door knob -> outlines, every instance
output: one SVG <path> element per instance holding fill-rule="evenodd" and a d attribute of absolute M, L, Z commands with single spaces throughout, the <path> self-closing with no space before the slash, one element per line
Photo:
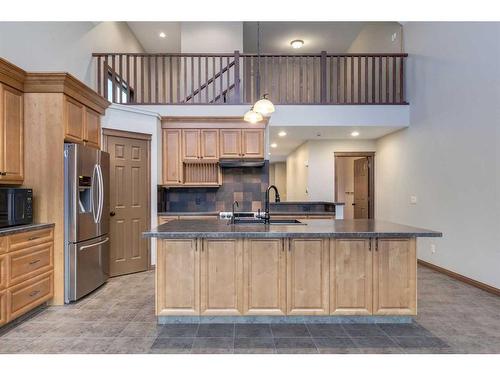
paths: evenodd
<path fill-rule="evenodd" d="M 115 211 L 111 211 L 110 214 L 111 217 L 114 217 L 116 215 Z"/>

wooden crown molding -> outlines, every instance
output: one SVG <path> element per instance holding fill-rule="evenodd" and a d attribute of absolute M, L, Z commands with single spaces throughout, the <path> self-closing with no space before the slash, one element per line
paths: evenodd
<path fill-rule="evenodd" d="M 256 129 L 265 128 L 269 120 L 266 118 L 261 122 L 254 124 L 250 124 L 244 121 L 243 116 L 162 116 L 161 119 L 162 128 L 254 128 Z"/>
<path fill-rule="evenodd" d="M 39 72 L 35 73 L 29 72 L 26 75 L 24 86 L 24 92 L 31 93 L 62 93 L 74 99 L 91 108 L 102 115 L 104 115 L 106 109 L 111 103 L 80 81 L 70 74 L 62 72 L 51 73 Z"/>
<path fill-rule="evenodd" d="M 2 58 L 0 58 L 0 82 L 10 86 L 20 91 L 24 91 L 24 86 L 25 78 L 27 73 L 22 69 Z"/>

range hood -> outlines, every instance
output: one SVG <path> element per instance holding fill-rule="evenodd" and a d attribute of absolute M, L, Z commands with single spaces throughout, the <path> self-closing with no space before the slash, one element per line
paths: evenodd
<path fill-rule="evenodd" d="M 220 167 L 225 168 L 250 167 L 263 167 L 265 163 L 265 159 L 221 159 L 219 162 Z"/>

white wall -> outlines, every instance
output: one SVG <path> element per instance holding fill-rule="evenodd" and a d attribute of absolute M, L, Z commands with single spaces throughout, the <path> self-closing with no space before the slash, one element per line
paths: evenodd
<path fill-rule="evenodd" d="M 286 166 L 286 162 L 276 162 L 269 165 L 269 185 L 275 185 L 278 189 L 280 195 L 281 201 L 287 201 L 287 195 Z"/>
<path fill-rule="evenodd" d="M 143 52 L 143 49 L 125 22 L 0 22 L 0 56 L 28 71 L 62 71 L 70 73 L 83 82 L 94 89 L 96 80 L 95 63 L 91 56 L 93 52 Z"/>
<path fill-rule="evenodd" d="M 498 72 L 500 64 L 500 23 L 418 23 L 404 24 L 405 49 L 410 54 L 406 72 L 408 96 L 411 108 L 411 127 L 381 138 L 377 144 L 376 171 L 376 218 L 443 231 L 443 239 L 419 239 L 419 258 L 495 287 L 500 288 L 500 76 Z M 417 195 L 417 205 L 409 205 L 410 195 Z M 430 252 L 430 243 L 436 244 L 436 254 Z"/>
<path fill-rule="evenodd" d="M 364 26 L 349 48 L 347 53 L 402 53 L 401 44 L 401 25 L 396 22 L 372 22 Z M 392 39 L 393 35 L 395 35 L 394 41 Z"/>
<path fill-rule="evenodd" d="M 161 123 L 159 118 L 156 113 L 137 109 L 120 105 L 114 104 L 106 110 L 106 114 L 102 119 L 102 128 L 113 129 L 147 134 L 151 135 L 151 168 L 150 172 L 151 180 L 151 227 L 157 227 L 157 186 L 160 182 L 161 176 Z M 156 241 L 151 239 L 151 264 L 156 264 Z"/>
<path fill-rule="evenodd" d="M 243 51 L 243 22 L 181 22 L 181 53 L 232 53 L 236 50 Z"/>
<path fill-rule="evenodd" d="M 305 142 L 295 150 L 287 157 L 286 168 L 287 201 L 309 201 L 308 187 L 309 179 L 309 173 L 308 169 L 309 161 L 309 149 L 308 142 Z"/>

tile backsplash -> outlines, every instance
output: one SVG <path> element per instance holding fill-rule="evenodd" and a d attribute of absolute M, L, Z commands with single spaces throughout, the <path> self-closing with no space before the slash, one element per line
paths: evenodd
<path fill-rule="evenodd" d="M 158 211 L 163 212 L 167 211 L 174 212 L 199 212 L 222 211 L 231 211 L 233 201 L 239 201 L 238 211 L 256 211 L 263 208 L 263 203 L 266 190 L 269 184 L 269 163 L 267 160 L 264 166 L 260 167 L 222 168 L 222 186 L 211 188 L 171 188 L 167 189 L 159 187 L 158 198 Z"/>

